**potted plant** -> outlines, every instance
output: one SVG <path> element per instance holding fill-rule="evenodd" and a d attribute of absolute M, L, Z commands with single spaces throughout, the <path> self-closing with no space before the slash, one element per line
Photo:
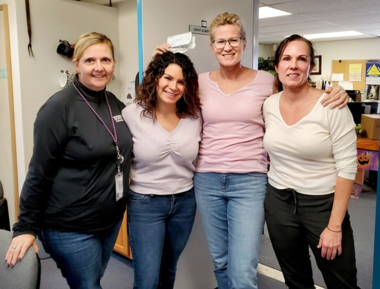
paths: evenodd
<path fill-rule="evenodd" d="M 273 75 L 275 75 L 276 71 L 275 70 L 274 63 L 274 59 L 273 57 L 269 57 L 266 59 L 262 58 L 264 57 L 259 57 L 258 60 L 258 69 L 261 70 L 266 71 L 272 74 Z"/>

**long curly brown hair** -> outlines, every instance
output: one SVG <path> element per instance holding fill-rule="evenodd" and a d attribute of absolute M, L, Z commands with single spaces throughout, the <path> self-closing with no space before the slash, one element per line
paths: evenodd
<path fill-rule="evenodd" d="M 151 61 L 146 70 L 144 76 L 142 83 L 137 88 L 135 102 L 143 108 L 142 114 L 153 119 L 156 119 L 156 114 L 155 112 L 157 104 L 157 89 L 159 80 L 164 74 L 166 68 L 171 64 L 177 64 L 182 68 L 182 72 L 185 79 L 185 91 L 182 97 L 176 102 L 177 110 L 177 116 L 180 118 L 184 118 L 189 117 L 195 119 L 200 118 L 200 105 L 199 92 L 198 75 L 191 60 L 185 55 L 181 53 L 173 53 L 169 51 L 159 55 L 158 55 Z"/>

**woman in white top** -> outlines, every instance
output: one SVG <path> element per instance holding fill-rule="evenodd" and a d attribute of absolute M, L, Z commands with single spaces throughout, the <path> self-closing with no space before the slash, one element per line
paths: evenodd
<path fill-rule="evenodd" d="M 123 110 L 122 115 L 130 130 L 133 142 L 133 150 L 130 177 L 130 193 L 128 201 L 128 221 L 129 237 L 134 263 L 134 288 L 145 289 L 161 288 L 170 289 L 174 287 L 177 263 L 190 235 L 194 220 L 196 208 L 193 185 L 193 177 L 195 169 L 195 161 L 198 153 L 201 129 L 200 104 L 198 93 L 198 76 L 190 59 L 181 53 L 166 52 L 153 60 L 148 66 L 142 83 L 138 88 L 135 102 Z"/>
<path fill-rule="evenodd" d="M 355 125 L 351 113 L 346 106 L 340 111 L 323 108 L 319 101 L 325 96 L 324 91 L 311 87 L 308 82 L 309 75 L 314 66 L 314 50 L 311 42 L 299 35 L 292 35 L 281 42 L 276 50 L 274 63 L 279 80 L 282 84 L 283 90 L 267 99 L 264 104 L 263 111 L 266 129 L 264 137 L 264 146 L 269 154 L 271 162 L 268 177 L 269 182 L 265 202 L 265 213 L 269 234 L 287 286 L 291 288 L 315 288 L 312 274 L 309 249 L 313 252 L 318 266 L 322 273 L 327 287 L 333 289 L 340 288 L 357 289 L 354 241 L 347 208 L 356 172 L 356 142 Z"/>

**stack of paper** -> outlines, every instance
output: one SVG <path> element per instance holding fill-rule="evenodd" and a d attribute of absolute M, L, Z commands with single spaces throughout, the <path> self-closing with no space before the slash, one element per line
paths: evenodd
<path fill-rule="evenodd" d="M 190 31 L 186 33 L 167 37 L 167 43 L 171 45 L 171 51 L 174 53 L 179 52 L 183 53 L 190 49 L 194 49 L 196 45 L 195 42 L 195 38 Z"/>

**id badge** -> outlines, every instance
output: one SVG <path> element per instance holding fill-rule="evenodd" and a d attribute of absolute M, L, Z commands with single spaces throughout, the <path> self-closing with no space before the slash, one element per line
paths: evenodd
<path fill-rule="evenodd" d="M 123 196 L 123 172 L 121 172 L 115 175 L 115 183 L 116 201 L 120 200 Z"/>

